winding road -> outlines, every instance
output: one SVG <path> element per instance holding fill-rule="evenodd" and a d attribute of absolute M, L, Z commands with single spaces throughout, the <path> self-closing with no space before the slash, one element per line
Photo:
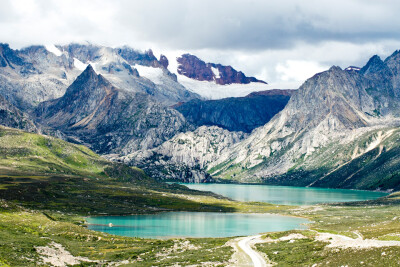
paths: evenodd
<path fill-rule="evenodd" d="M 257 252 L 253 250 L 251 246 L 252 242 L 253 241 L 261 238 L 261 235 L 256 235 L 258 236 L 251 236 L 243 238 L 242 240 L 238 242 L 238 246 L 251 258 L 254 267 L 266 267 L 267 265 L 263 257 Z"/>
<path fill-rule="evenodd" d="M 235 264 L 231 266 L 247 266 L 262 267 L 271 266 L 265 261 L 264 257 L 252 248 L 253 244 L 261 242 L 261 235 L 257 235 L 253 236 L 242 237 L 234 240 L 234 243 L 231 244 L 236 250 L 234 257 Z"/>

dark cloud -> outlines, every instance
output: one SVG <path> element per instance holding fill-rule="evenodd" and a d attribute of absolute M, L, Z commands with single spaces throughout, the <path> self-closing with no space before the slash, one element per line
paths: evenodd
<path fill-rule="evenodd" d="M 376 40 L 399 38 L 398 34 L 400 30 L 400 18 L 394 10 L 399 10 L 400 3 L 393 1 L 346 1 L 342 0 L 332 1 L 278 1 L 244 1 L 232 0 L 226 1 L 204 0 L 200 1 L 182 0 L 173 0 L 167 1 L 151 0 L 138 3 L 130 1 L 124 1 L 120 2 L 121 13 L 118 19 L 127 30 L 131 29 L 138 33 L 141 38 L 164 43 L 175 48 L 190 49 L 197 48 L 269 49 L 286 48 L 291 47 L 299 41 L 310 42 L 335 41 L 343 41 L 359 43 Z"/>

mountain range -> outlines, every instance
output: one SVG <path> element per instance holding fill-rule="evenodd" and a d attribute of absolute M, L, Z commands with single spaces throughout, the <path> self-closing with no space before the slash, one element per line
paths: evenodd
<path fill-rule="evenodd" d="M 400 52 L 396 51 L 384 60 L 374 55 L 363 68 L 351 67 L 345 69 L 335 66 L 310 78 L 298 90 L 271 90 L 265 82 L 246 75 L 230 66 L 205 62 L 193 55 L 185 54 L 173 60 L 161 54 L 158 60 L 151 51 L 141 52 L 128 47 L 113 48 L 88 44 L 74 44 L 59 46 L 34 46 L 18 50 L 11 49 L 6 43 L 0 46 L 0 124 L 29 131 L 53 135 L 72 142 L 86 145 L 110 160 L 121 161 L 142 168 L 154 178 L 202 182 L 211 181 L 256 182 L 284 185 L 393 190 L 398 189 L 400 180 L 398 153 L 400 102 Z"/>
<path fill-rule="evenodd" d="M 335 66 L 308 79 L 291 97 L 287 105 L 266 124 L 254 130 L 245 138 L 224 148 L 223 153 L 210 150 L 205 153 L 193 153 L 193 146 L 202 147 L 202 142 L 198 145 L 184 141 L 193 135 L 197 138 L 203 138 L 197 131 L 180 136 L 180 146 L 172 147 L 163 155 L 187 155 L 183 158 L 172 157 L 170 161 L 191 166 L 197 161 L 206 173 L 204 180 L 210 179 L 208 175 L 224 181 L 249 182 L 258 182 L 281 185 L 312 186 L 345 188 L 376 189 L 398 189 L 400 180 L 398 175 L 399 165 L 397 154 L 399 136 L 398 135 L 398 107 L 399 99 L 398 70 L 400 65 L 399 52 L 397 51 L 383 61 L 377 56 L 372 57 L 363 68 L 351 68 L 344 70 Z M 207 137 L 210 145 L 217 146 L 213 141 L 216 131 L 209 130 L 213 133 Z M 192 157 L 190 162 L 187 157 Z"/>

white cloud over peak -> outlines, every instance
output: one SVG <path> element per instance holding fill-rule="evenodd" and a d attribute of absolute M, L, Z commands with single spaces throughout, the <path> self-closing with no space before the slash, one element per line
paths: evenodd
<path fill-rule="evenodd" d="M 400 8 L 400 1 L 392 0 L 375 1 L 371 0 L 310 0 L 306 1 L 286 0 L 276 1 L 254 0 L 150 0 L 142 1 L 120 0 L 70 0 L 66 1 L 52 0 L 1 0 L 0 5 L 0 42 L 10 43 L 12 47 L 16 48 L 34 44 L 63 44 L 73 42 L 88 42 L 115 47 L 125 45 L 144 50 L 150 48 L 157 54 L 175 55 L 181 51 L 193 53 L 206 61 L 231 65 L 237 69 L 282 88 L 289 86 L 298 87 L 312 72 L 333 65 L 338 65 L 344 68 L 350 65 L 363 65 L 373 53 L 384 57 L 400 47 L 400 17 L 397 12 Z"/>

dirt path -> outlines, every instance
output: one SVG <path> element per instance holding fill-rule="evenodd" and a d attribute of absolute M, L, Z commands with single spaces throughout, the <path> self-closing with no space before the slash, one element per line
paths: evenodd
<path fill-rule="evenodd" d="M 257 243 L 264 242 L 261 238 L 261 234 L 256 236 L 250 236 L 238 238 L 230 241 L 229 245 L 231 245 L 235 250 L 233 257 L 232 255 L 231 265 L 228 266 L 239 266 L 243 267 L 247 266 L 262 267 L 272 266 L 271 264 L 267 263 L 264 257 L 258 252 L 253 249 L 252 246 Z"/>

